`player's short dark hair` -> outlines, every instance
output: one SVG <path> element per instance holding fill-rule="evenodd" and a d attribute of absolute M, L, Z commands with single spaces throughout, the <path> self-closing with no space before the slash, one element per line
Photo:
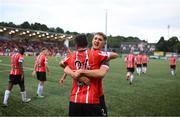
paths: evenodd
<path fill-rule="evenodd" d="M 99 35 L 103 37 L 103 38 L 105 42 L 107 40 L 107 36 L 102 32 L 96 32 L 95 35 Z"/>
<path fill-rule="evenodd" d="M 88 43 L 87 38 L 85 34 L 80 34 L 76 36 L 75 39 L 75 43 L 77 47 L 82 47 L 83 48 L 88 46 Z"/>
<path fill-rule="evenodd" d="M 23 55 L 25 51 L 26 50 L 22 47 L 18 47 L 18 49 L 19 53 Z"/>
<path fill-rule="evenodd" d="M 48 48 L 47 47 L 43 47 L 42 46 L 41 51 L 48 50 Z"/>

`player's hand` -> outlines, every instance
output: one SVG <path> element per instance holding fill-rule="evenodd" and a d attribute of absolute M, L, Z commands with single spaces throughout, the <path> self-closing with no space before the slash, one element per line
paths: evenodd
<path fill-rule="evenodd" d="M 35 77 L 36 71 L 33 71 L 32 73 L 32 77 Z"/>
<path fill-rule="evenodd" d="M 78 69 L 80 70 L 76 70 L 74 73 L 74 77 L 77 79 L 82 75 L 83 71 L 83 69 Z"/>
<path fill-rule="evenodd" d="M 84 77 L 80 77 L 79 76 L 78 81 L 82 82 L 87 85 L 90 85 L 91 83 L 91 82 L 89 78 L 82 76 Z"/>
<path fill-rule="evenodd" d="M 60 79 L 59 82 L 59 84 L 64 85 L 64 79 Z"/>

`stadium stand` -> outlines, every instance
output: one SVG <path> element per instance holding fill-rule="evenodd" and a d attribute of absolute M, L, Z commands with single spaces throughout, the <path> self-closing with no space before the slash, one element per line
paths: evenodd
<path fill-rule="evenodd" d="M 39 53 L 41 48 L 43 47 L 47 47 L 50 49 L 52 57 L 58 55 L 63 56 L 65 52 L 65 49 L 64 44 L 65 40 L 70 40 L 74 38 L 73 35 L 61 34 L 49 32 L 32 30 L 24 29 L 17 28 L 5 27 L 0 26 L 0 55 L 5 55 L 7 56 L 11 54 L 18 46 L 22 46 L 26 49 L 25 52 L 26 55 L 36 55 L 36 53 Z"/>

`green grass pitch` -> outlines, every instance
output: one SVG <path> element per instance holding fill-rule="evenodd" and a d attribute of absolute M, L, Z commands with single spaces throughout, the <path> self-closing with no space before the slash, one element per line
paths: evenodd
<path fill-rule="evenodd" d="M 109 116 L 180 116 L 180 63 L 177 64 L 177 75 L 173 77 L 170 73 L 169 65 L 167 60 L 150 60 L 148 67 L 147 73 L 140 76 L 137 76 L 135 71 L 135 79 L 133 85 L 129 85 L 125 78 L 126 73 L 126 69 L 122 58 L 120 58 L 111 61 L 110 65 L 110 69 L 103 81 L 106 103 L 108 108 L 108 112 Z M 36 78 L 32 78 L 31 75 L 35 57 L 25 57 L 24 68 L 25 66 L 25 84 L 28 96 L 32 98 L 32 101 L 29 103 L 21 103 L 21 97 L 19 87 L 18 85 L 14 86 L 8 102 L 8 107 L 4 108 L 0 106 L 0 116 L 24 116 L 67 116 L 68 114 L 69 96 L 71 89 L 71 78 L 68 76 L 63 86 L 58 83 L 58 80 L 63 73 L 63 70 L 59 67 L 57 58 L 49 57 L 49 63 L 51 73 L 47 75 L 47 81 L 44 88 L 44 94 L 45 98 L 41 99 L 36 98 L 36 92 L 38 81 Z M 0 56 L 0 105 L 2 105 L 3 96 L 6 89 L 8 83 L 9 69 L 9 57 Z"/>

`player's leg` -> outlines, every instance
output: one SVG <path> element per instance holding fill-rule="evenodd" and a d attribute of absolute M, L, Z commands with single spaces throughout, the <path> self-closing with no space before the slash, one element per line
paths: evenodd
<path fill-rule="evenodd" d="M 45 96 L 42 96 L 44 85 L 45 80 L 46 82 L 46 73 L 44 72 L 37 72 L 37 78 L 39 81 L 37 91 L 37 95 L 39 98 L 43 98 Z"/>
<path fill-rule="evenodd" d="M 137 65 L 136 70 L 137 74 L 139 74 L 139 70 Z"/>
<path fill-rule="evenodd" d="M 29 98 L 27 98 L 27 94 L 25 90 L 24 80 L 19 82 L 19 86 L 21 91 L 20 94 L 21 92 L 22 102 L 30 102 L 32 100 Z"/>
<path fill-rule="evenodd" d="M 142 72 L 142 63 L 140 66 L 140 75 Z"/>
<path fill-rule="evenodd" d="M 3 105 L 6 106 L 8 105 L 8 99 L 10 95 L 11 91 L 13 87 L 13 83 L 15 79 L 14 80 L 14 75 L 9 75 L 9 83 L 7 89 L 6 89 L 4 94 Z"/>
<path fill-rule="evenodd" d="M 175 71 L 176 67 L 177 66 L 173 65 L 171 67 L 171 73 L 174 77 L 176 75 Z"/>
<path fill-rule="evenodd" d="M 4 95 L 3 104 L 5 106 L 9 105 L 8 104 L 8 99 L 10 95 L 11 91 L 13 87 L 13 83 L 11 82 L 9 82 L 8 87 L 5 91 Z"/>
<path fill-rule="evenodd" d="M 174 74 L 176 77 L 176 64 L 174 67 Z"/>
<path fill-rule="evenodd" d="M 134 74 L 133 76 L 134 70 L 134 68 L 131 68 L 130 70 L 131 76 L 130 74 L 130 79 L 129 84 L 131 85 L 134 79 Z"/>
<path fill-rule="evenodd" d="M 41 98 L 45 97 L 42 95 L 44 86 L 44 81 L 39 81 L 37 92 L 37 96 L 40 98 Z"/>
<path fill-rule="evenodd" d="M 126 78 L 124 79 L 129 80 L 130 76 L 130 68 L 127 68 L 127 71 Z"/>
<path fill-rule="evenodd" d="M 145 64 L 144 69 L 144 73 L 148 72 L 147 71 L 147 64 Z"/>
<path fill-rule="evenodd" d="M 171 74 L 173 77 L 173 66 L 171 64 L 170 67 Z"/>
<path fill-rule="evenodd" d="M 140 77 L 141 69 L 141 68 L 139 64 L 137 68 L 138 68 L 138 74 Z"/>
<path fill-rule="evenodd" d="M 108 116 L 106 103 L 105 102 L 105 98 L 103 94 L 101 97 L 100 95 L 100 103 L 102 114 L 104 117 L 107 117 Z"/>
<path fill-rule="evenodd" d="M 133 81 L 134 77 L 134 76 L 131 72 L 130 80 L 129 84 L 131 85 Z"/>
<path fill-rule="evenodd" d="M 129 72 L 127 72 L 126 78 L 124 79 L 129 80 L 130 76 L 131 73 Z"/>

